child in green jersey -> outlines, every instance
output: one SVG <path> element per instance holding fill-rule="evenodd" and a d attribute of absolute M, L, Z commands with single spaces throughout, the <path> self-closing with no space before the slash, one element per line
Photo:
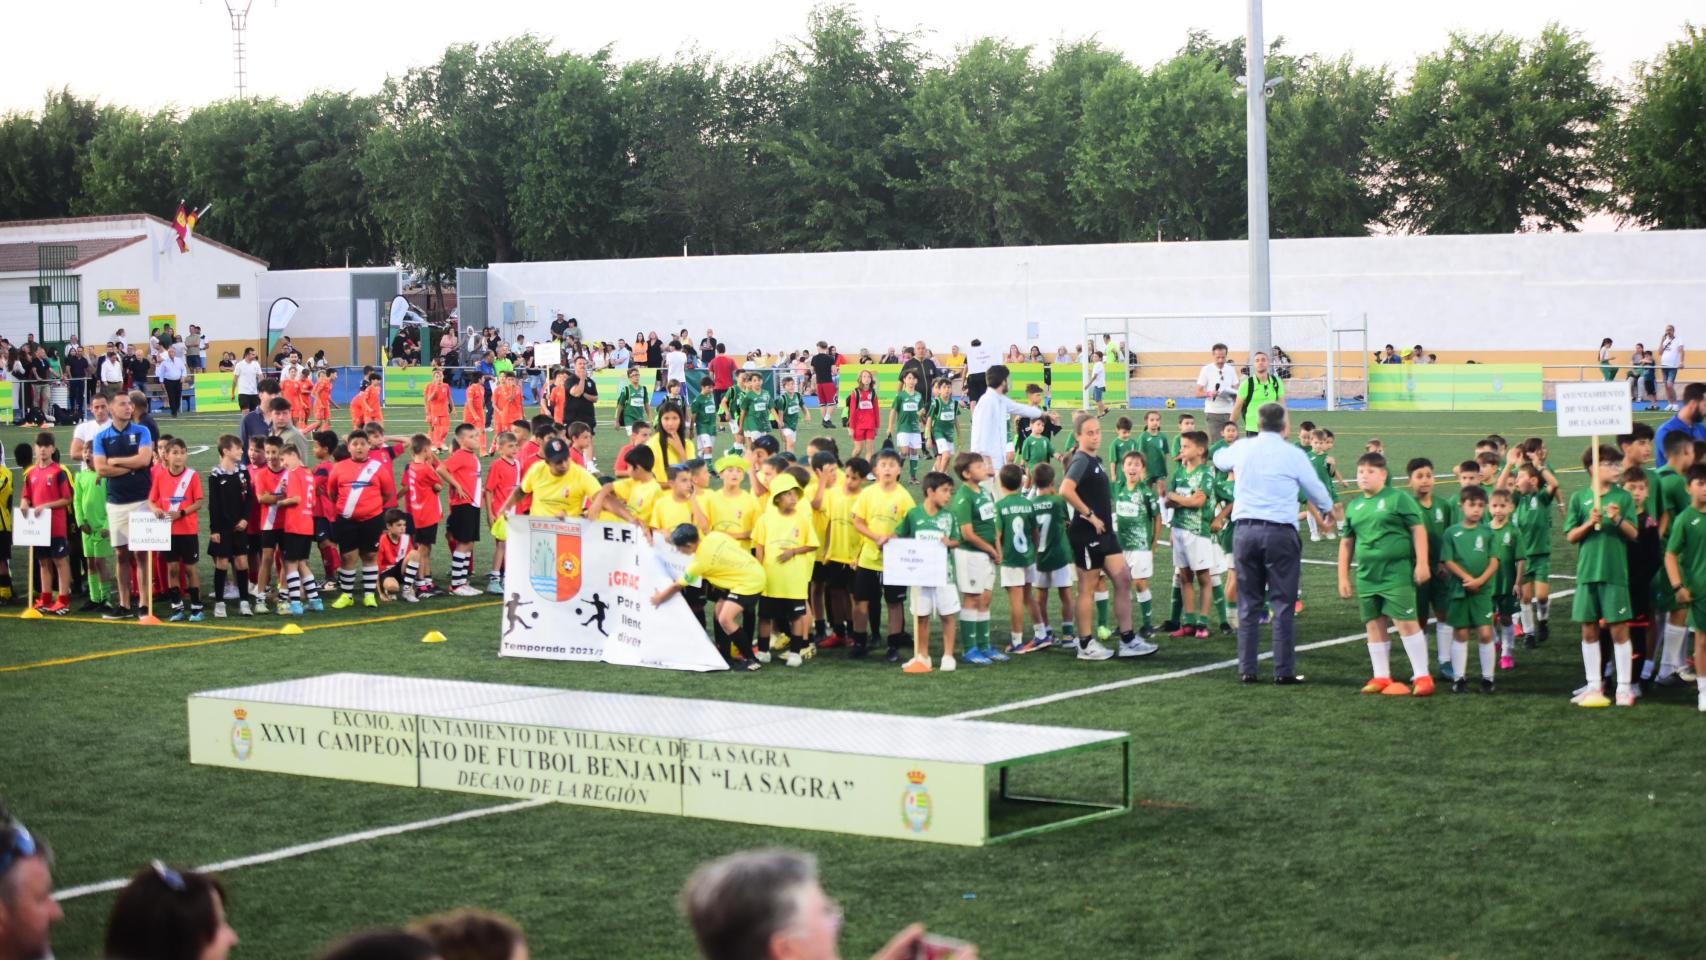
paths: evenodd
<path fill-rule="evenodd" d="M 1632 653 L 1629 643 L 1628 623 L 1633 614 L 1629 593 L 1627 544 L 1637 539 L 1638 531 L 1633 521 L 1637 510 L 1630 494 L 1614 483 L 1622 468 L 1621 452 L 1614 446 L 1601 445 L 1597 473 L 1593 468 L 1593 448 L 1584 452 L 1582 462 L 1590 472 L 1590 484 L 1571 495 L 1566 514 L 1566 539 L 1577 546 L 1577 591 L 1572 604 L 1572 615 L 1582 626 L 1582 653 L 1586 683 L 1571 699 L 1576 705 L 1593 708 L 1604 707 L 1613 702 L 1604 696 L 1602 655 L 1599 643 L 1599 622 L 1603 620 L 1612 636 L 1617 684 L 1616 701 L 1619 706 L 1633 706 L 1635 698 L 1632 689 Z"/>
<path fill-rule="evenodd" d="M 1116 435 L 1111 448 L 1108 462 L 1116 466 L 1116 474 L 1120 469 L 1119 465 L 1123 463 L 1126 454 L 1132 452 L 1140 452 L 1140 441 L 1133 433 L 1134 426 L 1129 417 L 1121 416 L 1115 423 Z"/>
<path fill-rule="evenodd" d="M 997 475 L 1001 496 L 995 505 L 997 526 L 997 545 L 1000 558 L 999 581 L 1008 598 L 1010 623 L 1010 644 L 1005 652 L 1010 655 L 1031 652 L 1024 636 L 1024 615 L 1032 606 L 1027 578 L 1036 556 L 1037 532 L 1032 516 L 1034 505 L 1032 500 L 1021 492 L 1026 480 L 1024 470 L 1016 464 L 1004 464 Z"/>
<path fill-rule="evenodd" d="M 1050 462 L 1054 457 L 1051 440 L 1045 435 L 1046 420 L 1036 417 L 1028 423 L 1029 432 L 1021 441 L 1018 452 L 1018 460 L 1027 470 L 1041 464 Z"/>
<path fill-rule="evenodd" d="M 1181 587 L 1183 615 L 1172 636 L 1207 639 L 1211 591 L 1212 544 L 1210 526 L 1213 515 L 1212 494 L 1213 468 L 1202 460 L 1208 444 L 1206 433 L 1191 431 L 1180 436 L 1179 469 L 1170 479 L 1165 501 L 1173 507 L 1171 542 L 1175 568 Z"/>
<path fill-rule="evenodd" d="M 1455 506 L 1435 494 L 1435 477 L 1433 463 L 1426 458 L 1412 458 L 1407 465 L 1411 495 L 1421 509 L 1422 518 L 1427 534 L 1427 559 L 1433 566 L 1430 578 L 1417 581 L 1417 614 L 1425 626 L 1431 614 L 1435 627 L 1437 656 L 1442 676 L 1452 680 L 1450 654 L 1455 633 L 1446 619 L 1450 588 L 1447 574 L 1439 564 L 1442 534 L 1456 519 Z"/>
<path fill-rule="evenodd" d="M 1330 515 L 1322 516 L 1314 506 L 1305 502 L 1312 543 L 1324 538 L 1330 540 L 1338 536 L 1338 528 L 1342 521 L 1342 505 L 1338 503 L 1336 493 L 1340 479 L 1332 453 L 1334 438 L 1332 432 L 1325 428 L 1317 428 L 1309 439 L 1308 459 L 1318 478 L 1335 500 L 1334 507 Z"/>
<path fill-rule="evenodd" d="M 1120 459 L 1120 478 L 1113 488 L 1113 506 L 1115 533 L 1133 581 L 1133 587 L 1141 618 L 1138 632 L 1146 641 L 1153 633 L 1153 597 L 1149 585 L 1153 572 L 1153 548 L 1158 539 L 1161 524 L 1159 499 L 1147 483 L 1144 454 L 1133 445 Z"/>
<path fill-rule="evenodd" d="M 650 422 L 650 411 L 651 391 L 640 384 L 640 368 L 631 366 L 627 372 L 627 381 L 620 390 L 616 402 L 616 427 L 621 428 L 636 423 Z"/>
<path fill-rule="evenodd" d="M 1357 462 L 1357 483 L 1362 495 L 1346 503 L 1346 521 L 1338 557 L 1338 587 L 1341 598 L 1358 600 L 1361 618 L 1366 624 L 1373 678 L 1360 690 L 1365 694 L 1430 696 L 1434 691 L 1425 636 L 1422 631 L 1419 586 L 1428 582 L 1432 574 L 1428 535 L 1422 507 L 1409 495 L 1388 485 L 1387 460 L 1381 453 L 1364 453 Z M 1389 627 L 1396 628 L 1413 673 L 1411 685 L 1396 681 L 1391 677 Z M 1353 557 L 1356 562 L 1354 585 L 1351 568 Z M 1425 468 L 1431 480 L 1431 465 Z"/>
<path fill-rule="evenodd" d="M 1695 462 L 1693 438 L 1687 430 L 1673 430 L 1665 435 L 1664 450 L 1666 465 L 1657 471 L 1659 486 L 1657 496 L 1668 518 L 1668 527 L 1661 531 L 1666 538 L 1690 503 L 1686 477 Z M 1683 682 L 1676 675 L 1683 665 L 1683 650 L 1688 629 L 1688 606 L 1677 601 L 1662 570 L 1653 582 L 1655 607 L 1666 611 L 1662 648 L 1657 665 L 1657 678 L 1660 685 L 1669 686 Z"/>
<path fill-rule="evenodd" d="M 762 374 L 749 372 L 743 379 L 744 391 L 736 402 L 740 411 L 741 431 L 749 446 L 761 436 L 768 436 L 773 424 L 773 397 L 763 386 Z"/>
<path fill-rule="evenodd" d="M 939 378 L 932 384 L 933 395 L 928 406 L 929 433 L 935 452 L 934 471 L 946 472 L 956 451 L 957 433 L 958 405 L 952 397 L 950 385 L 946 378 Z"/>
<path fill-rule="evenodd" d="M 1144 453 L 1146 474 L 1151 487 L 1159 498 L 1164 492 L 1164 486 L 1168 473 L 1169 447 L 1167 439 L 1162 432 L 1162 418 L 1160 412 L 1151 410 L 1145 413 L 1143 433 L 1138 437 L 1139 448 Z M 1165 505 L 1163 507 L 1163 525 L 1167 522 Z"/>
<path fill-rule="evenodd" d="M 943 653 L 939 669 L 949 673 L 957 668 L 954 655 L 957 617 L 961 609 L 959 593 L 955 590 L 954 553 L 959 544 L 954 518 L 948 506 L 954 491 L 953 481 L 947 474 L 931 472 L 924 477 L 922 488 L 923 501 L 906 512 L 895 532 L 895 537 L 942 542 L 949 552 L 946 583 L 934 586 L 910 586 L 909 600 L 915 623 L 913 658 L 901 668 L 908 674 L 932 672 L 932 663 L 929 650 L 930 616 L 936 615 L 942 624 Z"/>
<path fill-rule="evenodd" d="M 1686 471 L 1686 487 L 1691 505 L 1684 509 L 1672 524 L 1667 538 L 1664 575 L 1678 605 L 1692 615 L 1696 628 L 1694 654 L 1696 664 L 1706 665 L 1706 630 L 1699 629 L 1706 626 L 1706 465 L 1695 464 Z M 1696 678 L 1699 711 L 1706 714 L 1706 675 Z M 1676 431 L 1667 435 L 1667 439 L 1686 431 Z"/>
<path fill-rule="evenodd" d="M 1556 476 L 1534 457 L 1533 451 L 1543 449 L 1537 437 L 1511 447 L 1506 468 L 1514 468 L 1513 476 L 1505 478 L 1507 488 L 1514 490 L 1515 522 L 1517 528 L 1522 572 L 1519 582 L 1520 623 L 1526 647 L 1531 649 L 1549 638 L 1549 605 L 1552 539 L 1552 510 L 1557 499 L 1558 484 Z"/>
<path fill-rule="evenodd" d="M 1496 489 L 1489 499 L 1487 527 L 1492 538 L 1492 551 L 1500 566 L 1491 586 L 1494 611 L 1493 631 L 1500 650 L 1499 670 L 1514 668 L 1514 633 L 1516 616 L 1520 607 L 1516 588 L 1522 577 L 1521 534 L 1514 518 L 1515 495 L 1509 490 Z"/>
<path fill-rule="evenodd" d="M 696 449 L 700 458 L 709 459 L 714 451 L 718 426 L 719 410 L 715 392 L 707 385 L 703 385 L 688 405 L 688 410 L 693 422 Z"/>
<path fill-rule="evenodd" d="M 797 435 L 798 425 L 803 413 L 803 400 L 798 391 L 798 385 L 793 377 L 784 377 L 781 382 L 782 394 L 775 399 L 775 407 L 780 416 L 783 439 L 783 448 L 786 452 L 793 453 Z"/>
<path fill-rule="evenodd" d="M 109 594 L 106 582 L 106 559 L 114 554 L 107 528 L 106 497 L 106 482 L 93 467 L 93 444 L 84 444 L 82 466 L 73 478 L 77 525 L 81 537 L 87 573 L 88 600 L 81 612 L 93 612 L 106 607 Z"/>
<path fill-rule="evenodd" d="M 1235 476 L 1231 473 L 1223 473 L 1217 469 L 1212 489 L 1214 506 L 1214 512 L 1210 525 L 1210 538 L 1213 544 L 1211 571 L 1212 607 L 1219 624 L 1220 634 L 1230 636 L 1235 632 L 1229 617 L 1229 611 L 1235 612 L 1237 607 L 1237 585 L 1235 565 L 1232 561 L 1234 529 L 1231 518 L 1235 496 Z M 1301 589 L 1295 612 L 1301 612 Z"/>
<path fill-rule="evenodd" d="M 961 481 L 953 491 L 949 507 L 954 520 L 959 547 L 954 551 L 953 562 L 956 584 L 961 594 L 960 620 L 964 627 L 965 660 L 980 665 L 1008 661 L 1007 655 L 994 648 L 990 636 L 989 619 L 997 566 L 1000 562 L 994 499 L 983 485 L 990 475 L 989 465 L 982 455 L 966 451 L 954 460 L 954 474 Z"/>
<path fill-rule="evenodd" d="M 1075 579 L 1068 533 L 1070 509 L 1065 500 L 1056 491 L 1056 474 L 1052 465 L 1043 462 L 1031 471 L 1033 502 L 1032 520 L 1036 530 L 1036 560 L 1030 576 L 1034 638 L 1028 649 L 1034 650 L 1053 645 L 1056 634 L 1049 630 L 1047 612 L 1049 589 L 1057 589 L 1062 615 L 1059 636 L 1063 647 L 1075 647 L 1075 632 L 1072 618 L 1074 606 L 1070 591 Z"/>
<path fill-rule="evenodd" d="M 1480 525 L 1488 504 L 1488 495 L 1477 485 L 1463 489 L 1459 499 L 1459 522 L 1446 530 L 1442 538 L 1442 563 L 1453 578 L 1448 620 L 1454 630 L 1452 657 L 1454 694 L 1468 691 L 1466 670 L 1467 644 L 1471 635 L 1477 640 L 1482 674 L 1481 693 L 1494 692 L 1494 666 L 1496 649 L 1493 643 L 1492 623 L 1494 614 L 1492 581 L 1498 572 L 1499 563 L 1493 551 L 1489 531 Z"/>
<path fill-rule="evenodd" d="M 893 437 L 897 451 L 907 463 L 912 481 L 917 482 L 919 456 L 922 446 L 921 418 L 924 412 L 924 400 L 918 389 L 918 375 L 909 369 L 902 374 L 899 388 L 891 405 L 888 421 L 888 434 Z"/>

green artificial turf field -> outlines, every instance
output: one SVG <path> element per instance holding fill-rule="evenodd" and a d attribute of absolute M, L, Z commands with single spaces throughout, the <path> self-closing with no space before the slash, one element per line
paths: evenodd
<path fill-rule="evenodd" d="M 910 920 L 980 943 L 984 957 L 1700 955 L 1699 882 L 1706 844 L 1698 822 L 1706 787 L 1706 718 L 1696 714 L 1693 689 L 1657 691 L 1635 709 L 1577 710 L 1566 697 L 1582 681 L 1576 629 L 1559 601 L 1551 643 L 1518 653 L 1496 696 L 1440 694 L 1429 700 L 1357 696 L 1369 669 L 1353 604 L 1337 599 L 1331 566 L 1306 566 L 1299 643 L 1340 640 L 1298 655 L 1307 687 L 1238 686 L 1230 668 L 1167 676 L 1233 656 L 1233 639 L 1161 640 L 1161 653 L 1145 660 L 1082 663 L 1052 650 L 996 666 L 918 677 L 829 650 L 802 669 L 707 675 L 499 658 L 495 597 L 305 617 L 303 636 L 277 636 L 278 617 L 155 627 L 81 620 L 0 623 L 0 797 L 57 851 L 56 880 L 62 890 L 122 877 L 153 858 L 194 867 L 366 831 L 512 804 L 492 798 L 197 767 L 187 763 L 185 699 L 193 691 L 346 670 L 941 716 L 1147 675 L 1157 681 L 993 714 L 991 720 L 1129 730 L 1134 736 L 1137 807 L 1131 814 L 986 849 L 950 848 L 557 805 L 527 807 L 224 870 L 241 957 L 303 959 L 336 935 L 467 904 L 513 914 L 542 957 L 684 957 L 694 952 L 674 901 L 684 877 L 702 860 L 742 848 L 782 843 L 819 856 L 827 890 L 846 906 L 845 955 L 864 957 Z M 1336 432 L 1342 472 L 1374 435 L 1396 462 L 1421 454 L 1448 468 L 1487 433 L 1550 435 L 1551 414 L 1309 414 Z M 60 958 L 97 957 L 111 892 L 71 897 L 55 942 Z M 196 444 L 209 444 L 236 419 L 197 417 L 160 425 Z M 1574 553 L 1557 534 L 1554 589 L 1569 589 Z M 1583 444 L 1553 441 L 1553 465 L 1570 467 Z M 1305 544 L 1306 558 L 1331 560 L 1336 543 Z M 599 461 L 612 463 L 617 437 L 603 432 Z M 997 599 L 994 637 L 1004 640 L 1005 603 Z M 426 630 L 443 630 L 449 643 L 421 645 Z M 8 450 L 31 432 L 0 430 Z M 1583 482 L 1580 470 L 1561 475 L 1567 492 Z M 393 431 L 420 429 L 394 410 Z"/>

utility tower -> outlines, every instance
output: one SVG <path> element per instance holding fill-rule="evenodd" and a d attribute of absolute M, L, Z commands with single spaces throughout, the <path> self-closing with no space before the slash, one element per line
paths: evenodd
<path fill-rule="evenodd" d="M 239 100 L 246 98 L 246 49 L 245 36 L 248 16 L 253 0 L 224 0 L 229 15 L 233 39 L 234 75 L 236 95 Z"/>

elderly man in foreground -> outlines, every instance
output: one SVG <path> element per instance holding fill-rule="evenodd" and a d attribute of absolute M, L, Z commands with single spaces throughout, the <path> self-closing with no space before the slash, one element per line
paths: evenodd
<path fill-rule="evenodd" d="M 1238 667 L 1240 682 L 1252 683 L 1256 680 L 1260 608 L 1272 599 L 1274 682 L 1282 686 L 1302 683 L 1295 671 L 1294 605 L 1299 583 L 1301 544 L 1297 530 L 1299 491 L 1324 514 L 1331 510 L 1333 500 L 1301 449 L 1286 441 L 1289 425 L 1285 408 L 1273 402 L 1258 408 L 1259 433 L 1218 451 L 1213 458 L 1216 469 L 1235 474 L 1236 494 L 1232 516 L 1239 613 L 1238 638 Z"/>

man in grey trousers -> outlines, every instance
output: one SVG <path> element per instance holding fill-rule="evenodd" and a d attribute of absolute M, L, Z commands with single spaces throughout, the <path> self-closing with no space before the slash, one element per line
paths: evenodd
<path fill-rule="evenodd" d="M 1286 440 L 1289 426 L 1285 407 L 1271 402 L 1258 408 L 1259 433 L 1219 450 L 1213 458 L 1216 469 L 1235 474 L 1236 494 L 1231 520 L 1235 523 L 1233 548 L 1239 609 L 1238 642 L 1238 670 L 1241 683 L 1256 682 L 1260 610 L 1271 600 L 1273 607 L 1274 682 L 1280 686 L 1303 683 L 1295 669 L 1294 609 L 1300 573 L 1301 545 L 1297 530 L 1299 490 L 1321 511 L 1330 515 L 1333 498 L 1317 476 L 1302 449 Z"/>

